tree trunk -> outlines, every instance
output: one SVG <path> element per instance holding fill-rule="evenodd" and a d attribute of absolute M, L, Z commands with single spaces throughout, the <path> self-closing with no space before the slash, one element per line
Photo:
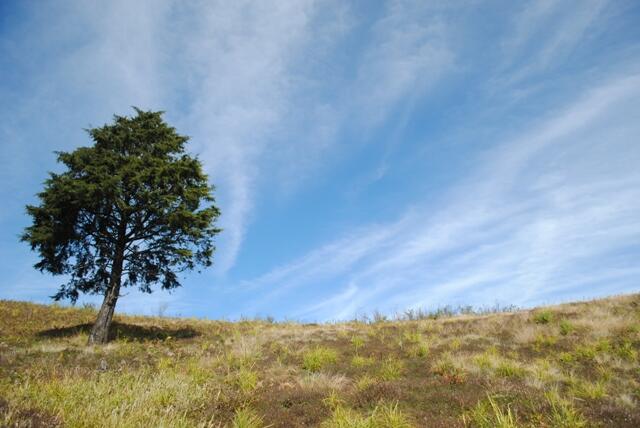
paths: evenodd
<path fill-rule="evenodd" d="M 118 243 L 114 260 L 112 267 L 110 282 L 96 320 L 92 328 L 88 341 L 88 345 L 97 344 L 106 344 L 109 339 L 109 331 L 112 321 L 115 308 L 119 295 L 124 259 L 124 234 L 126 230 L 126 226 L 121 225 Z"/>
<path fill-rule="evenodd" d="M 112 284 L 106 293 L 96 320 L 89 335 L 88 344 L 104 344 L 108 342 L 109 336 L 109 330 L 111 325 L 116 304 L 119 296 L 120 281 L 118 278 L 117 283 Z"/>

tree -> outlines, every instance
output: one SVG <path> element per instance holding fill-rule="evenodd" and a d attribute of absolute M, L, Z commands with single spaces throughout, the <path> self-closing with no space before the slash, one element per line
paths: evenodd
<path fill-rule="evenodd" d="M 89 343 L 106 343 L 116 303 L 122 287 L 138 287 L 141 291 L 151 293 L 153 284 L 169 290 L 180 286 L 178 273 L 200 266 L 211 266 L 214 249 L 214 238 L 220 231 L 214 224 L 220 213 L 213 196 L 213 190 L 199 160 L 184 153 L 188 137 L 180 135 L 163 121 L 161 112 L 144 111 L 135 108 L 137 115 L 130 117 L 115 116 L 112 124 L 87 130 L 95 145 L 88 147 L 81 147 L 71 152 L 57 152 L 58 160 L 67 167 L 61 174 L 51 173 L 39 195 L 40 206 L 28 205 L 27 210 L 33 221 L 20 238 L 39 252 L 39 260 L 33 267 L 57 275 L 68 275 L 69 279 L 52 298 L 56 300 L 70 299 L 74 304 L 80 293 L 103 294 L 104 299 L 89 337 Z"/>

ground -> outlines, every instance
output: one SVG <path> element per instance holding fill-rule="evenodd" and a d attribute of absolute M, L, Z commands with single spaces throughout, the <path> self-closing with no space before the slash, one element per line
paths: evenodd
<path fill-rule="evenodd" d="M 106 346 L 86 346 L 87 336 L 97 312 L 92 308 L 70 308 L 0 300 L 0 426 L 139 427 L 364 427 L 521 427 L 640 426 L 640 294 L 527 310 L 491 314 L 406 313 L 402 320 L 376 319 L 324 324 L 277 323 L 264 320 L 228 322 L 176 318 L 117 316 L 113 328 L 114 339 Z"/>

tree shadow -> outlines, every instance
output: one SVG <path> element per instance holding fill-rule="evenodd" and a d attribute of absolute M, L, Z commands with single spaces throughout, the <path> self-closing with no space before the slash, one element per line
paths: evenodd
<path fill-rule="evenodd" d="M 191 328 L 183 328 L 175 329 L 152 326 L 144 326 L 122 323 L 114 321 L 110 329 L 109 340 L 120 339 L 124 339 L 134 341 L 164 340 L 170 337 L 172 339 L 187 339 L 196 337 L 200 334 L 195 330 Z M 74 336 L 80 334 L 89 334 L 93 325 L 88 323 L 73 326 L 56 328 L 45 330 L 37 333 L 37 337 L 42 338 L 61 338 Z"/>

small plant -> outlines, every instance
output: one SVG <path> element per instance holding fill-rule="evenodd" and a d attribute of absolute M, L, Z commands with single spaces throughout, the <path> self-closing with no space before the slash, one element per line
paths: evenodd
<path fill-rule="evenodd" d="M 558 339 L 554 336 L 543 334 L 538 334 L 535 339 L 534 346 L 535 349 L 539 352 L 543 350 L 545 348 L 550 347 L 556 344 Z"/>
<path fill-rule="evenodd" d="M 503 360 L 496 368 L 496 374 L 502 377 L 509 378 L 516 378 L 520 379 L 525 377 L 526 373 L 526 370 L 518 365 L 507 360 Z"/>
<path fill-rule="evenodd" d="M 237 385 L 242 393 L 247 394 L 251 392 L 257 388 L 258 382 L 258 376 L 256 372 L 248 368 L 241 367 L 237 374 L 236 381 Z"/>
<path fill-rule="evenodd" d="M 504 411 L 492 397 L 488 395 L 487 400 L 480 401 L 468 414 L 464 414 L 462 419 L 465 426 L 471 426 L 479 428 L 517 428 L 516 418 L 508 405 Z"/>
<path fill-rule="evenodd" d="M 542 310 L 536 313 L 535 313 L 533 317 L 533 321 L 537 324 L 549 324 L 553 319 L 553 313 L 549 310 Z"/>
<path fill-rule="evenodd" d="M 576 357 L 570 352 L 561 352 L 558 357 L 561 362 L 567 364 L 571 364 L 575 362 L 576 361 Z"/>
<path fill-rule="evenodd" d="M 560 334 L 564 336 L 566 336 L 572 333 L 575 329 L 575 327 L 570 322 L 566 320 L 562 320 L 559 325 L 560 329 Z"/>
<path fill-rule="evenodd" d="M 458 351 L 461 346 L 461 340 L 458 338 L 454 338 L 450 343 L 450 349 L 453 351 Z"/>
<path fill-rule="evenodd" d="M 492 357 L 485 352 L 485 353 L 477 355 L 473 358 L 473 362 L 482 370 L 485 371 L 491 369 L 493 366 L 492 361 L 493 363 L 493 361 Z"/>
<path fill-rule="evenodd" d="M 358 353 L 359 349 L 363 347 L 365 342 L 364 338 L 363 338 L 359 336 L 354 336 L 351 338 L 351 342 L 355 349 L 356 356 Z"/>
<path fill-rule="evenodd" d="M 236 411 L 233 419 L 231 423 L 232 428 L 264 428 L 263 422 L 261 417 L 256 414 L 251 410 L 247 408 L 243 408 Z"/>
<path fill-rule="evenodd" d="M 447 383 L 457 384 L 462 383 L 466 380 L 467 373 L 460 367 L 454 364 L 449 355 L 445 355 L 445 356 L 435 363 L 431 371 L 436 374 L 444 378 Z"/>
<path fill-rule="evenodd" d="M 572 383 L 571 388 L 572 393 L 577 397 L 583 399 L 590 399 L 594 400 L 604 398 L 606 395 L 606 387 L 604 382 L 598 382 L 594 383 L 577 380 L 573 379 L 571 383 Z"/>
<path fill-rule="evenodd" d="M 324 347 L 317 347 L 308 351 L 303 354 L 303 363 L 302 367 L 306 370 L 312 372 L 316 372 L 320 370 L 327 365 L 336 363 L 337 359 L 337 352 L 332 349 Z"/>
<path fill-rule="evenodd" d="M 405 331 L 403 334 L 403 339 L 408 343 L 416 344 L 422 341 L 422 337 L 420 333 L 417 331 Z"/>
<path fill-rule="evenodd" d="M 588 360 L 593 360 L 596 356 L 597 352 L 597 348 L 594 346 L 586 345 L 577 346 L 574 352 L 577 359 Z"/>
<path fill-rule="evenodd" d="M 404 365 L 402 361 L 389 357 L 383 361 L 379 371 L 379 375 L 382 380 L 388 381 L 397 379 L 401 377 L 404 369 Z"/>
<path fill-rule="evenodd" d="M 352 410 L 341 406 L 339 406 L 334 409 L 330 418 L 324 421 L 324 422 L 321 426 L 324 428 L 371 428 L 371 424 L 369 420 L 363 416 Z"/>
<path fill-rule="evenodd" d="M 549 415 L 551 426 L 559 428 L 580 428 L 585 427 L 587 423 L 583 416 L 573 407 L 571 403 L 560 396 L 557 391 L 553 390 L 546 393 L 545 396 L 547 402 L 551 408 Z"/>
<path fill-rule="evenodd" d="M 377 383 L 377 381 L 374 377 L 367 375 L 362 375 L 356 382 L 356 388 L 361 391 L 366 389 Z"/>
<path fill-rule="evenodd" d="M 412 428 L 413 426 L 409 420 L 398 408 L 397 404 L 381 404 L 377 405 L 369 416 L 364 416 L 351 409 L 346 408 L 342 406 L 337 406 L 333 411 L 332 416 L 321 425 L 323 428 Z"/>
<path fill-rule="evenodd" d="M 323 404 L 333 410 L 343 405 L 344 405 L 344 401 L 338 394 L 335 390 L 331 390 L 331 391 L 327 397 L 323 399 Z"/>
<path fill-rule="evenodd" d="M 356 368 L 359 368 L 373 365 L 374 363 L 374 359 L 370 357 L 365 357 L 356 355 L 352 358 L 351 365 Z"/>
<path fill-rule="evenodd" d="M 415 344 L 408 349 L 407 353 L 410 357 L 414 357 L 423 358 L 427 356 L 429 352 L 429 347 L 426 342 L 421 341 L 420 343 Z"/>
<path fill-rule="evenodd" d="M 628 361 L 632 361 L 636 359 L 638 353 L 633 347 L 632 342 L 626 339 L 615 347 L 615 354 L 619 357 L 623 359 Z"/>
<path fill-rule="evenodd" d="M 413 426 L 408 419 L 398 408 L 398 403 L 392 404 L 385 404 L 376 406 L 371 416 L 372 421 L 371 428 L 412 428 Z"/>

